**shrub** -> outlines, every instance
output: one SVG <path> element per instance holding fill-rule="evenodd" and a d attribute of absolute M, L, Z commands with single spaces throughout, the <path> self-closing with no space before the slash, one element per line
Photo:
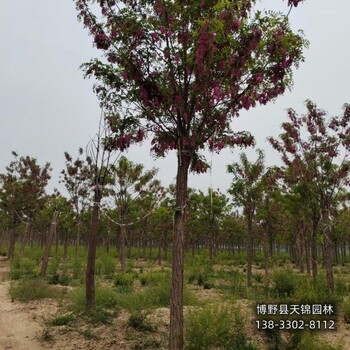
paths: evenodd
<path fill-rule="evenodd" d="M 46 298 L 55 298 L 63 296 L 64 291 L 58 291 L 51 287 L 47 282 L 40 279 L 24 279 L 19 283 L 15 283 L 11 284 L 9 291 L 10 295 L 13 300 L 17 300 L 21 301 L 26 302 L 33 300 L 41 299 Z"/>
<path fill-rule="evenodd" d="M 350 302 L 349 300 L 343 304 L 344 318 L 346 323 L 350 323 Z"/>
<path fill-rule="evenodd" d="M 48 283 L 52 285 L 69 285 L 71 278 L 67 275 L 61 274 L 63 275 L 55 274 L 48 278 Z"/>
<path fill-rule="evenodd" d="M 116 275 L 114 279 L 114 283 L 116 287 L 121 286 L 132 286 L 134 278 L 133 275 L 129 274 L 118 274 L 120 275 Z"/>
<path fill-rule="evenodd" d="M 310 333 L 311 332 L 304 332 L 299 335 L 298 334 L 299 341 L 296 345 L 290 344 L 288 349 L 309 350 L 340 350 L 340 348 L 325 343 L 317 339 L 316 339 L 315 335 Z M 294 346 L 293 348 L 291 347 L 290 346 Z"/>
<path fill-rule="evenodd" d="M 272 279 L 275 285 L 275 290 L 277 294 L 277 297 L 290 297 L 294 294 L 296 287 L 297 280 L 292 270 L 288 269 L 281 272 L 277 272 L 272 275 Z"/>
<path fill-rule="evenodd" d="M 238 312 L 235 313 L 231 308 L 217 307 L 210 306 L 200 311 L 191 311 L 186 317 L 185 337 L 188 350 L 202 350 L 220 348 L 218 349 L 252 350 L 257 348 L 248 341 L 243 329 L 241 318 Z"/>
<path fill-rule="evenodd" d="M 112 314 L 102 307 L 98 306 L 97 306 L 92 314 L 88 315 L 90 316 L 90 321 L 94 323 L 111 324 L 112 318 Z"/>
<path fill-rule="evenodd" d="M 295 300 L 300 304 L 330 304 L 334 306 L 335 313 L 340 299 L 340 297 L 334 293 L 330 292 L 327 286 L 326 277 L 323 275 L 319 275 L 316 279 L 304 278 L 302 283 L 299 284 L 296 290 L 295 295 Z"/>
<path fill-rule="evenodd" d="M 97 286 L 95 292 L 95 301 L 96 309 L 100 308 L 101 309 L 107 309 L 114 310 L 118 309 L 117 304 L 118 306 L 117 299 L 117 294 L 115 290 L 111 287 L 107 287 Z M 84 312 L 86 307 L 85 292 L 85 287 L 79 287 L 72 291 L 69 295 L 70 300 L 72 309 L 77 312 Z"/>
<path fill-rule="evenodd" d="M 151 325 L 147 319 L 147 315 L 143 312 L 136 312 L 132 314 L 131 314 L 128 320 L 128 326 L 133 328 L 136 330 L 143 332 L 153 332 L 157 329 L 152 325 Z"/>

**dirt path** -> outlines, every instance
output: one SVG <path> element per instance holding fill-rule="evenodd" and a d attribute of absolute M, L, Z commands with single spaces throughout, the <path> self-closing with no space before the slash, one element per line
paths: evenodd
<path fill-rule="evenodd" d="M 32 317 L 26 308 L 26 305 L 18 302 L 11 302 L 8 292 L 9 283 L 8 276 L 9 269 L 7 261 L 0 257 L 0 349 L 3 350 L 11 349 L 16 350 L 39 350 L 44 349 L 36 338 L 41 334 L 42 328 Z"/>

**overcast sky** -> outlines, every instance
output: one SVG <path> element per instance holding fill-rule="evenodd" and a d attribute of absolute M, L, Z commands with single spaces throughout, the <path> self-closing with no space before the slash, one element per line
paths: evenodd
<path fill-rule="evenodd" d="M 92 81 L 84 80 L 79 65 L 100 53 L 92 46 L 92 39 L 77 20 L 74 2 L 70 0 L 0 0 L 0 172 L 4 171 L 6 166 L 12 159 L 11 151 L 15 150 L 21 155 L 30 155 L 42 163 L 49 161 L 54 169 L 50 188 L 58 187 L 58 174 L 64 166 L 64 150 L 76 156 L 79 147 L 85 147 L 91 137 L 96 133 L 100 112 L 96 97 L 92 91 Z M 286 109 L 292 107 L 300 114 L 305 112 L 304 101 L 309 98 L 331 114 L 340 114 L 342 105 L 350 100 L 350 29 L 349 22 L 350 0 L 308 0 L 291 12 L 290 19 L 293 29 L 303 29 L 311 47 L 305 52 L 305 61 L 294 74 L 294 86 L 292 92 L 287 92 L 274 103 L 245 112 L 233 121 L 236 130 L 249 130 L 256 138 L 258 147 L 265 150 L 268 165 L 279 163 L 279 156 L 266 141 L 266 137 L 279 135 L 281 123 L 286 120 Z M 189 185 L 204 190 L 211 186 L 226 191 L 230 183 L 230 175 L 226 173 L 226 164 L 237 160 L 240 152 L 238 148 L 234 152 L 224 151 L 220 155 L 214 154 L 212 175 L 191 175 Z M 176 172 L 176 160 L 173 153 L 163 160 L 153 160 L 147 143 L 137 146 L 126 154 L 131 160 L 144 163 L 147 168 L 159 167 L 159 177 L 165 186 L 173 182 Z M 265 0 L 259 5 L 287 12 L 287 1 L 277 0 Z"/>

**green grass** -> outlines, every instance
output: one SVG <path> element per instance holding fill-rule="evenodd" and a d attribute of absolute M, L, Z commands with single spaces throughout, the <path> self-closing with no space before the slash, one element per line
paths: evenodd
<path fill-rule="evenodd" d="M 192 311 L 186 316 L 185 323 L 185 328 L 186 350 L 205 350 L 216 349 L 239 350 L 255 350 L 256 348 L 248 339 L 243 329 L 243 324 L 242 317 L 237 310 L 227 307 L 209 306 L 201 310 Z"/>
<path fill-rule="evenodd" d="M 56 289 L 48 284 L 46 281 L 39 279 L 24 279 L 17 282 L 12 283 L 9 289 L 10 296 L 14 300 L 18 300 L 23 302 L 27 302 L 33 300 L 41 299 L 46 298 L 61 298 L 65 296 L 65 290 L 59 289 L 61 290 Z"/>
<path fill-rule="evenodd" d="M 67 325 L 71 323 L 76 320 L 76 317 L 71 313 L 67 314 L 66 314 L 59 316 L 56 317 L 49 322 L 50 325 L 55 326 L 60 326 Z"/>

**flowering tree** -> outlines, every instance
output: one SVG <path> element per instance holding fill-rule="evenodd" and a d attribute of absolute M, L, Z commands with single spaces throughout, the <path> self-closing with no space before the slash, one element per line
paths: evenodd
<path fill-rule="evenodd" d="M 64 153 L 65 157 L 65 166 L 66 168 L 61 171 L 62 176 L 61 181 L 64 185 L 69 195 L 71 203 L 75 211 L 77 228 L 76 247 L 76 254 L 77 254 L 80 241 L 81 223 L 81 219 L 91 200 L 91 196 L 92 192 L 91 187 L 91 158 L 87 156 L 86 160 L 80 159 L 83 154 L 83 149 L 79 147 L 79 156 L 77 159 L 73 160 L 72 156 L 67 152 Z"/>
<path fill-rule="evenodd" d="M 7 215 L 10 225 L 10 241 L 7 255 L 9 259 L 13 257 L 14 253 L 17 236 L 16 228 L 20 221 L 25 221 L 29 224 L 34 218 L 38 211 L 44 206 L 47 199 L 45 189 L 51 176 L 50 175 L 51 168 L 49 162 L 42 166 L 38 165 L 36 159 L 28 156 L 21 156 L 20 158 L 16 152 L 12 152 L 15 159 L 6 167 L 6 173 L 0 175 L 0 209 Z M 27 238 L 29 228 L 27 224 L 26 230 L 23 239 L 24 245 Z"/>
<path fill-rule="evenodd" d="M 111 168 L 112 186 L 111 193 L 114 197 L 116 206 L 119 213 L 120 233 L 120 254 L 122 273 L 124 274 L 126 270 L 125 242 L 127 235 L 127 225 L 131 224 L 128 218 L 129 211 L 133 203 L 144 196 L 148 196 L 149 192 L 153 192 L 153 202 L 148 209 L 152 210 L 157 202 L 162 190 L 159 180 L 155 179 L 155 176 L 158 170 L 154 168 L 145 172 L 143 164 L 136 164 L 128 160 L 126 157 L 122 156 L 116 165 L 112 164 Z"/>
<path fill-rule="evenodd" d="M 261 150 L 257 150 L 257 160 L 251 163 L 243 152 L 240 156 L 240 162 L 234 163 L 227 167 L 228 172 L 233 174 L 233 180 L 229 192 L 233 197 L 234 204 L 243 207 L 247 226 L 247 282 L 250 287 L 252 283 L 252 270 L 253 248 L 253 220 L 255 216 L 258 202 L 261 200 L 264 188 L 264 155 Z"/>
<path fill-rule="evenodd" d="M 226 146 L 249 146 L 254 140 L 248 133 L 234 133 L 229 123 L 243 109 L 248 110 L 258 104 L 265 104 L 283 93 L 292 81 L 292 67 L 297 65 L 303 60 L 302 51 L 306 43 L 300 35 L 292 32 L 287 17 L 277 13 L 252 11 L 256 0 L 240 0 L 236 1 L 216 0 L 199 1 L 187 0 L 99 0 L 97 6 L 93 6 L 94 0 L 75 0 L 80 19 L 93 37 L 95 47 L 103 52 L 103 59 L 95 59 L 83 65 L 86 75 L 95 77 L 99 83 L 95 85 L 95 90 L 105 110 L 109 112 L 108 119 L 114 134 L 110 141 L 111 146 L 122 151 L 134 143 L 140 142 L 148 135 L 152 135 L 152 151 L 159 156 L 165 156 L 169 150 L 177 151 L 176 205 L 174 223 L 170 328 L 170 349 L 183 349 L 183 311 L 182 304 L 184 249 L 184 223 L 188 176 L 188 171 L 205 172 L 208 166 L 201 152 L 206 146 L 218 152 Z M 290 6 L 296 6 L 300 1 L 289 1 Z M 101 14 L 94 12 L 99 6 Z"/>
<path fill-rule="evenodd" d="M 326 270 L 327 283 L 330 290 L 334 289 L 332 261 L 332 244 L 330 234 L 330 212 L 334 205 L 336 198 L 341 192 L 342 187 L 350 184 L 350 105 L 344 105 L 344 110 L 342 115 L 327 119 L 325 111 L 318 109 L 314 103 L 306 101 L 307 115 L 298 117 L 294 110 L 290 109 L 288 115 L 290 121 L 282 124 L 283 132 L 278 139 L 270 138 L 271 143 L 275 149 L 279 151 L 286 166 L 292 168 L 296 176 L 304 186 L 308 183 L 311 190 L 308 195 L 313 195 L 319 204 L 321 221 L 323 230 L 324 258 Z"/>

